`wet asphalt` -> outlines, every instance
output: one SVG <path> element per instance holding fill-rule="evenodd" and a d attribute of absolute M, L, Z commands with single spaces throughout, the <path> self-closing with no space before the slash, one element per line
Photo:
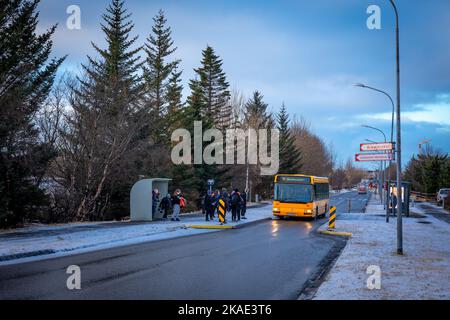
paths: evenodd
<path fill-rule="evenodd" d="M 318 235 L 315 230 L 327 220 L 282 220 L 264 221 L 238 229 L 115 248 L 33 262 L 4 266 L 0 266 L 0 299 L 126 299 L 235 300 L 268 300 L 279 299 L 288 300 L 297 299 L 308 280 L 322 268 L 325 268 L 324 261 L 336 247 L 347 240 L 341 238 Z M 352 213 L 364 209 L 369 196 L 352 192 L 334 196 L 331 205 L 337 205 L 337 212 L 345 212 L 348 207 L 348 200 L 352 199 Z M 67 266 L 76 265 L 81 268 L 81 290 L 68 290 L 66 283 L 69 276 L 66 272 Z M 271 210 L 271 206 L 251 210 Z"/>

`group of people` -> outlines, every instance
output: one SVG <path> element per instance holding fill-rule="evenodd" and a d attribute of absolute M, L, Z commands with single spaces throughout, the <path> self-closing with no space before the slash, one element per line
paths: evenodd
<path fill-rule="evenodd" d="M 232 220 L 234 222 L 240 221 L 242 219 L 246 219 L 245 215 L 247 207 L 247 192 L 245 191 L 241 193 L 238 189 L 234 189 L 230 194 L 225 187 L 221 191 L 217 190 L 213 192 L 209 191 L 205 196 L 202 205 L 204 214 L 205 214 L 206 221 L 214 220 L 215 216 L 219 206 L 220 200 L 223 200 L 225 207 L 225 216 L 227 212 L 231 212 Z M 224 222 L 226 224 L 226 217 Z"/>
<path fill-rule="evenodd" d="M 171 221 L 180 221 L 180 213 L 182 208 L 186 206 L 186 200 L 182 195 L 180 189 L 175 190 L 174 195 L 166 194 L 168 195 L 160 200 L 160 193 L 158 189 L 154 189 L 152 192 L 152 210 L 153 218 L 155 218 L 155 215 L 158 209 L 163 213 L 163 219 L 166 220 L 168 219 L 168 214 L 171 209 L 173 209 Z"/>
<path fill-rule="evenodd" d="M 214 220 L 217 211 L 219 206 L 220 200 L 223 200 L 225 207 L 225 215 L 231 212 L 232 221 L 237 222 L 247 218 L 245 217 L 247 208 L 247 192 L 245 191 L 241 193 L 238 189 L 234 189 L 230 194 L 225 187 L 222 190 L 208 191 L 201 201 L 202 210 L 205 215 L 207 221 Z M 172 210 L 171 221 L 180 221 L 180 216 L 181 208 L 186 207 L 186 199 L 183 197 L 180 189 L 175 190 L 173 195 L 168 194 L 161 199 L 159 190 L 155 188 L 152 192 L 152 210 L 153 218 L 155 218 L 157 212 L 162 213 L 162 218 L 167 221 L 169 212 Z M 224 222 L 226 224 L 226 216 Z"/>

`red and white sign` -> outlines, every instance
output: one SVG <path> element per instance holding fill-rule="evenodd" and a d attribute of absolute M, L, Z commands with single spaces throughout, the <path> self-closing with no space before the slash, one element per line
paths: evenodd
<path fill-rule="evenodd" d="M 382 161 L 393 161 L 394 159 L 394 155 L 391 153 L 380 153 L 378 154 L 356 154 L 355 157 L 355 161 L 358 162 L 370 162 L 377 161 L 375 162 Z"/>
<path fill-rule="evenodd" d="M 394 144 L 389 142 L 390 143 L 380 143 L 362 144 L 360 145 L 360 149 L 362 152 L 381 151 L 393 151 L 394 149 Z"/>

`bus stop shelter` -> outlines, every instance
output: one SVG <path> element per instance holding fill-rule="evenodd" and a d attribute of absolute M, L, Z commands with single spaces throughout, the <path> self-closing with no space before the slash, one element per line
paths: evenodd
<path fill-rule="evenodd" d="M 131 221 L 136 222 L 147 222 L 159 219 L 161 219 L 163 214 L 158 210 L 153 211 L 153 201 L 152 192 L 154 189 L 158 189 L 160 194 L 160 200 L 168 194 L 170 179 L 162 178 L 152 178 L 150 179 L 144 179 L 139 181 L 132 187 L 130 195 L 130 205 Z M 158 209 L 159 203 L 155 205 Z"/>
<path fill-rule="evenodd" d="M 403 181 L 402 184 L 402 207 L 403 209 L 402 211 L 408 218 L 410 214 L 410 200 L 411 188 L 411 184 L 412 183 Z M 398 208 L 392 208 L 392 197 L 397 194 L 397 185 L 395 181 L 390 181 L 388 182 L 387 203 L 386 209 L 387 211 L 387 215 L 396 215 L 396 209 Z M 397 203 L 399 203 L 398 199 L 397 198 Z"/>

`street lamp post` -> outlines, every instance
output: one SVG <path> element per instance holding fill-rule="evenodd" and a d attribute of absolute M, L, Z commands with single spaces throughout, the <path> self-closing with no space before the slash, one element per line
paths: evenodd
<path fill-rule="evenodd" d="M 397 8 L 393 0 L 389 0 L 393 8 L 395 13 L 396 23 L 396 67 L 397 89 L 397 147 L 397 201 L 398 205 L 397 224 L 397 254 L 402 255 L 403 253 L 403 235 L 402 216 L 403 212 L 402 193 L 402 180 L 401 176 L 402 172 L 401 155 L 401 101 L 400 92 L 401 88 L 400 83 L 400 43 L 399 20 L 399 16 Z"/>
<path fill-rule="evenodd" d="M 399 20 L 399 16 L 397 8 L 393 0 L 389 0 L 395 12 L 396 26 L 396 77 L 397 101 L 396 112 L 397 116 L 396 121 L 397 126 L 396 127 L 396 149 L 397 157 L 396 161 L 397 165 L 397 203 L 398 208 L 397 221 L 397 254 L 402 255 L 403 253 L 403 236 L 402 215 L 403 211 L 402 204 L 402 181 L 401 176 L 402 170 L 401 159 L 401 103 L 400 68 L 400 41 Z M 374 90 L 384 94 L 390 99 L 393 105 L 394 105 L 392 98 L 384 91 L 363 85 L 359 84 L 357 86 Z M 391 133 L 393 133 L 393 120 L 392 124 Z M 394 142 L 392 138 L 390 142 Z"/>

